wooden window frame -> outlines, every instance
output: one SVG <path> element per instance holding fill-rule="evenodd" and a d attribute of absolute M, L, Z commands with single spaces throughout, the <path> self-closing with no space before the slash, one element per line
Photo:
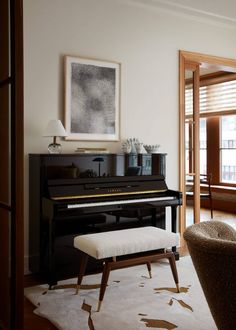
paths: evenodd
<path fill-rule="evenodd" d="M 201 118 L 206 118 L 206 122 L 207 128 L 206 126 L 207 136 L 207 146 L 206 150 L 207 154 L 207 173 L 212 173 L 212 185 L 218 186 L 218 188 L 222 187 L 222 189 L 225 187 L 229 188 L 231 187 L 232 189 L 236 188 L 236 184 L 232 183 L 222 182 L 220 176 L 221 176 L 220 159 L 220 154 L 221 150 L 220 145 L 220 118 L 226 115 L 223 111 L 220 116 L 201 116 Z M 189 129 L 189 139 L 191 145 L 192 137 L 192 129 L 190 124 Z M 192 170 L 192 160 L 190 155 L 189 160 L 189 167 L 190 173 Z M 191 152 L 188 153 L 191 154 Z"/>
<path fill-rule="evenodd" d="M 207 113 L 199 113 L 200 118 L 206 118 L 207 122 L 207 173 L 212 173 L 212 184 L 223 187 L 229 187 L 236 188 L 236 184 L 231 183 L 221 182 L 220 177 L 221 172 L 220 165 L 220 117 L 228 115 L 236 115 L 236 109 L 234 110 L 213 112 Z M 213 73 L 204 75 L 200 77 L 200 86 L 207 86 L 230 81 L 236 80 L 236 74 L 234 73 L 220 71 Z M 192 144 L 191 140 L 193 139 L 191 125 L 189 125 L 189 135 L 190 145 Z M 192 161 L 190 156 L 189 158 L 189 165 L 190 173 L 192 170 Z M 189 79 L 189 83 L 191 83 L 193 79 Z"/>

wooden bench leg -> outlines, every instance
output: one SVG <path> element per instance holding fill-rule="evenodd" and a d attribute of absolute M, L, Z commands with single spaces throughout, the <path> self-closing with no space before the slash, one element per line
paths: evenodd
<path fill-rule="evenodd" d="M 210 197 L 210 207 L 211 215 L 211 219 L 213 219 L 213 206 L 212 197 Z"/>
<path fill-rule="evenodd" d="M 152 279 L 151 266 L 151 262 L 147 262 L 146 264 L 148 269 L 150 279 L 151 277 Z"/>
<path fill-rule="evenodd" d="M 174 254 L 171 254 L 168 258 L 171 269 L 175 283 L 176 283 L 177 292 L 179 293 L 180 292 L 179 285 L 178 273 L 177 271 L 175 258 Z"/>
<path fill-rule="evenodd" d="M 105 260 L 104 263 L 102 276 L 99 295 L 99 299 L 97 308 L 97 312 L 101 311 L 100 310 L 105 293 L 107 285 L 110 272 L 113 269 L 118 269 L 126 267 L 130 267 L 141 264 L 146 264 L 149 272 L 150 278 L 152 278 L 151 269 L 151 261 L 157 259 L 168 258 L 174 280 L 177 288 L 177 292 L 180 292 L 179 287 L 179 282 L 174 253 L 168 253 L 157 256 L 155 254 L 148 257 L 143 257 L 128 259 L 121 261 L 116 262 L 116 261 Z M 80 266 L 77 282 L 76 289 L 76 294 L 78 294 L 86 268 L 89 256 L 85 253 L 82 253 L 81 261 Z"/>
<path fill-rule="evenodd" d="M 86 253 L 82 253 L 81 261 L 79 271 L 77 282 L 76 291 L 76 293 L 77 295 L 80 289 L 81 284 L 86 268 L 88 260 L 88 256 L 89 257 Z"/>
<path fill-rule="evenodd" d="M 99 296 L 99 300 L 97 310 L 98 313 L 100 310 L 101 306 L 105 293 L 105 292 L 107 285 L 108 280 L 111 268 L 111 262 L 109 262 L 105 261 L 103 271 L 100 290 Z"/>

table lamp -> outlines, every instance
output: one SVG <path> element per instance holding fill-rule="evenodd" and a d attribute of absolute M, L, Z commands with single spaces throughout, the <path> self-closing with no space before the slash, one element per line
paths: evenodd
<path fill-rule="evenodd" d="M 67 136 L 67 134 L 60 120 L 50 120 L 44 132 L 43 136 L 46 137 L 53 137 L 53 141 L 52 143 L 48 145 L 48 152 L 52 154 L 57 154 L 61 153 L 61 144 L 57 143 L 56 140 L 57 137 L 63 137 Z"/>

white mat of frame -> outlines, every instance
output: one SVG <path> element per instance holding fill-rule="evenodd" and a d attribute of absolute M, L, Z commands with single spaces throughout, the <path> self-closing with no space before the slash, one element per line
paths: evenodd
<path fill-rule="evenodd" d="M 177 263 L 181 293 L 175 293 L 175 285 L 169 265 L 167 261 L 162 261 L 152 264 L 152 271 L 153 277 L 150 279 L 145 265 L 112 271 L 110 276 L 103 303 L 100 312 L 96 312 L 99 289 L 92 289 L 93 285 L 100 283 L 101 278 L 101 274 L 85 276 L 83 280 L 83 284 L 88 284 L 88 289 L 84 289 L 80 291 L 79 295 L 75 295 L 75 289 L 69 289 L 47 290 L 48 286 L 44 285 L 37 286 L 25 289 L 25 296 L 36 306 L 35 313 L 48 319 L 57 327 L 64 330 L 143 330 L 149 328 L 159 329 L 198 330 L 213 330 L 217 329 L 211 315 L 200 285 L 190 257 L 182 257 Z M 58 284 L 76 283 L 76 278 L 70 280 L 62 281 Z"/>

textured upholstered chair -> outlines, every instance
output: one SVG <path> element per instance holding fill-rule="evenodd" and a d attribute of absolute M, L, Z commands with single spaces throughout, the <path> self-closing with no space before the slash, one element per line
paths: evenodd
<path fill-rule="evenodd" d="M 219 221 L 207 221 L 188 227 L 184 233 L 184 239 L 186 240 L 189 251 L 191 257 L 204 293 L 213 317 L 218 329 L 223 330 L 232 330 L 236 329 L 236 232 L 231 226 Z"/>

